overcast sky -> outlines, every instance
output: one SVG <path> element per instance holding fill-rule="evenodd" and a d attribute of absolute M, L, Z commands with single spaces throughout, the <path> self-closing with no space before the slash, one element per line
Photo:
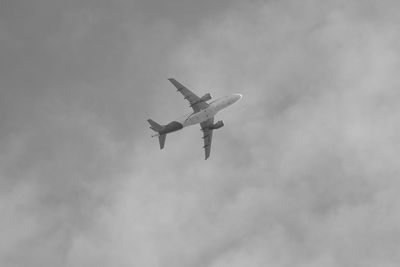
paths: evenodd
<path fill-rule="evenodd" d="M 96 0 L 2 0 L 0 7 L 0 267 L 85 267 L 132 267 L 262 267 L 266 266 L 397 267 L 400 263 L 400 34 L 399 1 L 291 0 L 272 1 Z M 166 123 L 190 111 L 186 102 L 168 81 L 172 76 L 199 95 L 210 93 L 214 98 L 238 92 L 244 95 L 241 101 L 218 114 L 216 120 L 224 120 L 225 126 L 215 131 L 210 159 L 205 162 L 201 133 L 197 125 L 167 136 L 166 148 L 162 152 L 146 121 L 149 117 L 160 123 Z"/>

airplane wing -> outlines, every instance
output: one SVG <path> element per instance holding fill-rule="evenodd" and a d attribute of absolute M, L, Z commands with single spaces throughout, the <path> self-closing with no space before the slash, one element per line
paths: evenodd
<path fill-rule="evenodd" d="M 201 123 L 201 130 L 203 131 L 204 147 L 203 147 L 205 150 L 205 158 L 207 161 L 207 159 L 210 155 L 212 139 L 213 130 L 209 129 L 209 125 L 210 126 L 214 124 L 214 117 L 211 118 Z"/>
<path fill-rule="evenodd" d="M 184 86 L 174 79 L 173 78 L 169 78 L 171 79 L 168 79 L 177 89 L 184 97 L 184 98 L 188 100 L 190 104 L 190 108 L 191 106 L 195 112 L 197 112 L 206 108 L 210 105 L 208 104 L 199 97 Z"/>

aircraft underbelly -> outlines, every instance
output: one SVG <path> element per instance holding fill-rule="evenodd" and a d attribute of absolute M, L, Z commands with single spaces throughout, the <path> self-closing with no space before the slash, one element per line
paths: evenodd
<path fill-rule="evenodd" d="M 201 123 L 202 122 L 207 120 L 215 115 L 213 109 L 206 109 L 199 112 L 189 115 L 182 123 L 183 127 L 184 127 Z"/>

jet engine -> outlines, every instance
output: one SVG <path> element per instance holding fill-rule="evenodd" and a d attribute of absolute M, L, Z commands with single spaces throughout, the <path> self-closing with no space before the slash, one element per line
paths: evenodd
<path fill-rule="evenodd" d="M 212 98 L 210 94 L 211 93 L 208 93 L 203 96 L 201 98 L 202 101 L 207 101 L 211 99 Z"/>
<path fill-rule="evenodd" d="M 219 121 L 214 124 L 210 126 L 209 127 L 210 130 L 213 130 L 218 129 L 224 126 L 224 125 L 223 121 Z"/>

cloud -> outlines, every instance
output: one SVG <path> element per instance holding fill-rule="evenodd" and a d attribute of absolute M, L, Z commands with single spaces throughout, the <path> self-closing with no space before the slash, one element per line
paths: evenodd
<path fill-rule="evenodd" d="M 25 44 L 6 57 L 11 65 L 13 75 L 2 78 L 0 156 L 1 210 L 1 229 L 6 245 L 0 246 L 0 263 L 5 266 L 214 266 L 395 266 L 399 260 L 398 162 L 398 59 L 397 2 L 295 1 L 287 0 L 230 4 L 210 13 L 211 7 L 201 6 L 194 23 L 186 17 L 176 18 L 183 10 L 190 12 L 196 5 L 168 9 L 165 16 L 154 9 L 157 4 L 138 2 L 139 6 L 119 2 L 109 11 L 101 4 L 95 9 L 64 9 L 58 32 L 49 30 L 32 37 L 21 34 L 17 25 L 7 29 L 7 36 Z M 166 79 L 170 74 L 200 94 L 209 92 L 215 97 L 233 93 L 243 93 L 243 100 L 217 116 L 226 126 L 215 132 L 211 160 L 204 161 L 199 129 L 195 127 L 168 136 L 165 150 L 159 152 L 156 140 L 150 138 L 144 121 L 149 117 L 161 122 L 180 116 L 186 104 Z M 128 14 L 135 7 L 140 7 L 132 20 Z M 24 51 L 26 58 L 14 55 Z M 17 82 L 15 70 L 22 76 Z M 30 29 L 43 24 L 41 20 Z M 47 36 L 42 42 L 38 36 Z"/>

